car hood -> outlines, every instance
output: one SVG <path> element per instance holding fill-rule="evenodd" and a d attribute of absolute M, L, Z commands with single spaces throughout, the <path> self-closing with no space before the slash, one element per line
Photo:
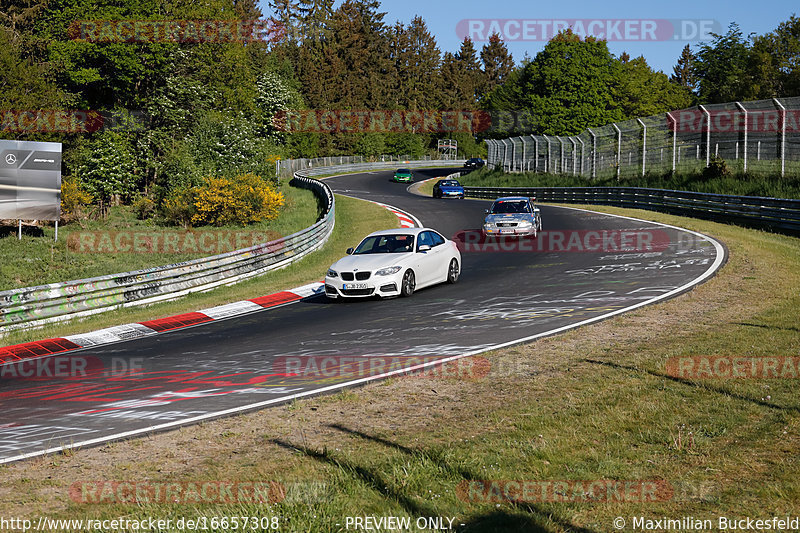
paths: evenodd
<path fill-rule="evenodd" d="M 408 251 L 407 253 L 366 254 L 360 255 L 351 255 L 343 257 L 331 266 L 332 269 L 337 271 L 354 271 L 356 268 L 359 271 L 374 271 L 383 268 L 402 265 L 415 255 Z"/>
<path fill-rule="evenodd" d="M 519 222 L 529 220 L 531 221 L 532 215 L 527 213 L 512 213 L 510 214 L 487 214 L 485 218 L 485 222 L 489 223 L 508 222 Z"/>

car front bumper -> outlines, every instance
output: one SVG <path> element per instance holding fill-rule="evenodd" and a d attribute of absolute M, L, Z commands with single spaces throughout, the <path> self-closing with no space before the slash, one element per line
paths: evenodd
<path fill-rule="evenodd" d="M 325 281 L 325 294 L 330 298 L 366 298 L 374 296 L 385 297 L 400 296 L 400 292 L 403 270 L 398 273 L 386 276 L 377 276 L 373 274 L 368 280 L 362 281 L 345 281 L 340 277 L 333 278 L 326 276 Z"/>
<path fill-rule="evenodd" d="M 464 191 L 440 191 L 439 194 L 441 198 L 464 198 Z"/>
<path fill-rule="evenodd" d="M 483 234 L 490 236 L 530 236 L 536 234 L 536 229 L 534 226 L 526 227 L 498 227 L 483 225 Z"/>

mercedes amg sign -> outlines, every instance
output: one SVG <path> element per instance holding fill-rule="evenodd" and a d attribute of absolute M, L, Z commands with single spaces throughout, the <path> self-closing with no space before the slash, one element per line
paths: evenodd
<path fill-rule="evenodd" d="M 61 143 L 0 140 L 0 219 L 27 220 L 51 220 L 58 221 L 60 216 L 61 174 L 61 163 L 62 147 Z"/>

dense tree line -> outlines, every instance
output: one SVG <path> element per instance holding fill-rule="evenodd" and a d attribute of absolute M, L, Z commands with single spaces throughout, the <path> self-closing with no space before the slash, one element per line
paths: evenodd
<path fill-rule="evenodd" d="M 800 94 L 800 19 L 794 16 L 766 35 L 744 37 L 736 24 L 710 41 L 683 50 L 671 76 L 653 70 L 643 57 L 613 56 L 604 41 L 579 37 L 568 30 L 557 35 L 539 53 L 516 64 L 502 40 L 496 35 L 479 47 L 467 38 L 456 51 L 442 51 L 421 16 L 406 22 L 388 22 L 378 0 L 346 0 L 334 9 L 334 0 L 271 0 L 273 23 L 267 39 L 173 42 L 167 39 L 88 39 L 79 21 L 264 20 L 255 0 L 135 0 L 6 0 L 0 9 L 0 107 L 4 137 L 64 142 L 65 173 L 77 180 L 102 203 L 145 195 L 160 203 L 175 192 L 201 183 L 207 178 L 243 174 L 272 175 L 276 158 L 353 154 L 375 156 L 384 153 L 422 155 L 434 150 L 437 137 L 457 138 L 464 156 L 483 152 L 483 138 L 517 132 L 573 135 L 585 128 L 698 104 Z M 287 110 L 391 110 L 416 111 L 478 109 L 500 116 L 504 110 L 516 120 L 471 132 L 368 131 L 286 131 L 275 118 Z M 43 131 L 20 128 L 11 110 L 95 110 L 103 116 L 102 126 L 91 131 Z"/>

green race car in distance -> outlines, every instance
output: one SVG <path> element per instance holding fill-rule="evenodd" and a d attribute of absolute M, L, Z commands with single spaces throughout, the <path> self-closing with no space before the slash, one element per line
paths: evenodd
<path fill-rule="evenodd" d="M 413 175 L 410 169 L 404 168 L 399 168 L 395 173 L 393 177 L 393 181 L 398 182 L 409 182 L 413 181 Z"/>

